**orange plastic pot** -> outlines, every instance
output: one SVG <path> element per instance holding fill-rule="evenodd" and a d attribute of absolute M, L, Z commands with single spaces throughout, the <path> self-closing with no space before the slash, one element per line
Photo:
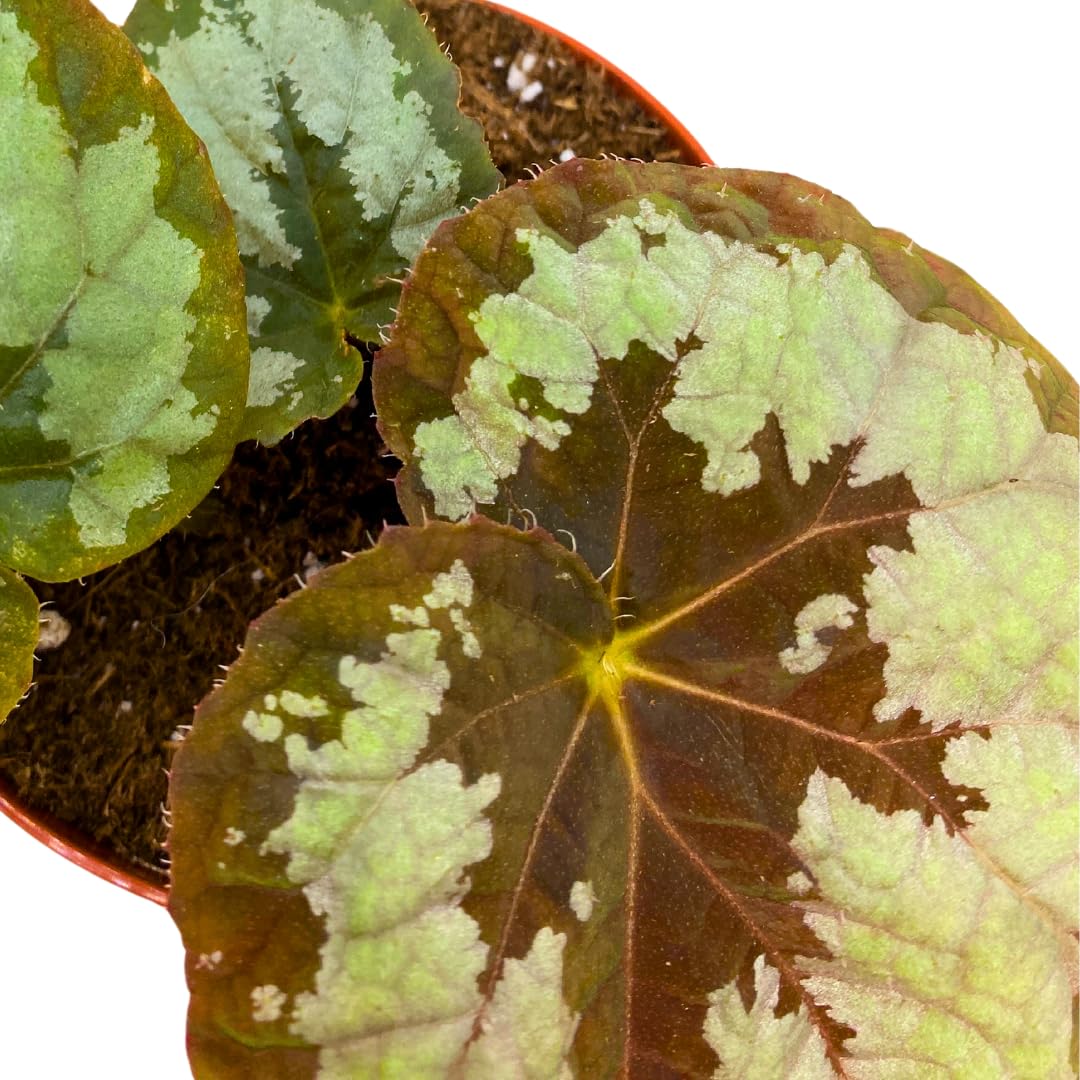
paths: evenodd
<path fill-rule="evenodd" d="M 29 810 L 20 805 L 9 788 L 0 779 L 0 811 L 31 835 L 73 863 L 126 890 L 163 905 L 167 904 L 167 888 L 150 874 L 128 864 L 119 865 L 113 856 L 71 827 L 43 812 Z M 591 49 L 541 21 L 517 12 L 491 0 L 470 0 L 501 12 L 561 41 L 583 60 L 599 64 L 610 79 L 672 133 L 673 139 L 689 162 L 711 164 L 705 150 L 683 125 L 655 98 L 637 82 Z"/>
<path fill-rule="evenodd" d="M 654 116 L 656 120 L 669 129 L 687 161 L 694 164 L 713 164 L 701 145 L 678 119 L 639 83 L 595 51 L 556 29 L 541 21 L 511 9 L 493 0 L 471 0 L 477 4 L 491 8 L 516 19 L 547 35 L 558 39 L 584 60 L 598 64 L 605 70 L 607 77 L 638 101 L 645 110 Z"/>
<path fill-rule="evenodd" d="M 73 828 L 43 812 L 27 810 L 16 801 L 8 788 L 0 782 L 0 811 L 32 836 L 75 864 L 124 889 L 163 905 L 167 902 L 167 890 L 159 882 L 139 873 L 129 866 L 120 866 L 111 860 L 111 855 Z"/>

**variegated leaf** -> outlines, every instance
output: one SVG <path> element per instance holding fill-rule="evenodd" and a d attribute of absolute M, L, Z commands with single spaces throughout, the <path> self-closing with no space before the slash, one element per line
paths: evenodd
<path fill-rule="evenodd" d="M 243 410 L 248 368 L 242 276 L 233 228 L 203 149 L 125 37 L 85 0 L 0 0 L 0 392 L 0 562 L 40 578 L 61 580 L 92 572 L 148 545 L 200 501 L 228 461 Z"/>
<path fill-rule="evenodd" d="M 625 717 L 648 814 L 671 823 L 683 868 L 660 878 L 660 845 L 641 856 L 642 945 L 624 950 L 624 969 L 643 989 L 627 993 L 620 1062 L 634 1076 L 662 1061 L 673 1075 L 918 1077 L 1072 1076 L 1069 1051 L 1077 910 L 1077 470 L 1075 382 L 987 293 L 954 267 L 896 234 L 874 229 L 844 200 L 788 176 L 581 161 L 554 170 L 442 228 L 416 266 L 391 341 L 376 363 L 376 402 L 388 443 L 407 463 L 398 487 L 411 520 L 483 512 L 537 522 L 576 546 L 607 590 L 620 627 L 606 656 L 621 678 L 611 715 Z M 698 911 L 689 940 L 671 925 Z M 728 919 L 705 930 L 707 913 L 720 908 Z M 808 929 L 819 952 L 794 943 Z"/>
<path fill-rule="evenodd" d="M 352 393 L 363 371 L 359 343 L 378 340 L 380 325 L 389 323 L 400 290 L 397 282 L 436 225 L 474 198 L 490 194 L 499 184 L 477 124 L 457 112 L 460 77 L 408 0 L 138 0 L 125 28 L 206 144 L 235 219 L 245 268 L 252 362 L 244 436 L 274 443 L 304 419 L 334 413 Z"/>
<path fill-rule="evenodd" d="M 174 771 L 174 908 L 188 945 L 196 1071 L 199 1075 L 632 1078 L 1063 1080 L 1072 1076 L 1077 860 L 1077 512 L 1075 383 L 958 270 L 865 223 L 847 203 L 787 176 L 577 161 L 494 198 L 438 231 L 415 269 L 390 346 L 375 363 L 381 423 L 407 467 L 400 487 L 413 517 L 466 516 L 477 506 L 551 528 L 520 533 L 482 518 L 399 531 L 261 620 L 224 686 L 204 706 Z"/>
<path fill-rule="evenodd" d="M 622 791 L 617 744 L 604 724 L 590 723 L 597 695 L 580 669 L 611 635 L 606 601 L 580 561 L 549 540 L 480 521 L 477 525 L 387 530 L 377 548 L 329 570 L 258 622 L 225 685 L 200 707 L 195 727 L 173 764 L 172 911 L 185 937 L 192 1002 L 189 1024 L 191 1060 L 198 1076 L 370 1076 L 437 1077 L 459 1065 L 473 1076 L 556 1075 L 579 1022 L 562 986 L 563 951 L 590 938 L 584 919 L 558 910 L 572 889 L 570 849 L 581 855 L 606 836 L 606 823 L 551 801 L 551 781 L 562 779 L 573 746 L 580 754 L 558 789 L 569 797 L 596 767 L 611 771 L 611 790 L 595 803 L 616 805 Z M 524 941 L 512 919 L 504 942 L 488 938 L 491 920 L 501 918 L 520 874 L 541 869 L 552 876 L 551 917 Z M 597 911 L 617 905 L 618 859 L 596 869 Z M 592 984 L 600 988 L 616 959 L 601 948 Z M 560 825 L 537 850 L 536 819 Z M 543 921 L 545 906 L 517 898 Z M 496 837 L 489 818 L 503 821 Z"/>

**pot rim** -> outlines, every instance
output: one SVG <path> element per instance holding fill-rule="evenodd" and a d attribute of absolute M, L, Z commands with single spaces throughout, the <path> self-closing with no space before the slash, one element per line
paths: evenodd
<path fill-rule="evenodd" d="M 490 8 L 509 16 L 559 40 L 584 58 L 601 66 L 609 76 L 639 102 L 673 133 L 675 140 L 686 157 L 696 164 L 709 165 L 715 164 L 700 143 L 681 122 L 654 96 L 642 85 L 613 63 L 591 48 L 556 28 L 534 17 L 507 7 L 496 0 L 471 0 L 476 4 Z"/>
<path fill-rule="evenodd" d="M 72 863 L 123 889 L 164 906 L 167 902 L 168 892 L 166 886 L 159 884 L 140 874 L 136 868 L 123 869 L 108 860 L 105 851 L 75 829 L 43 811 L 29 811 L 13 798 L 6 786 L 0 786 L 0 811 L 31 836 Z"/>
<path fill-rule="evenodd" d="M 18 804 L 5 783 L 0 782 L 0 811 L 29 834 L 72 863 L 125 890 L 164 906 L 168 904 L 168 886 L 151 879 L 148 873 L 141 873 L 137 867 L 117 865 L 105 851 L 75 829 L 44 811 L 31 811 Z M 600 65 L 608 75 L 670 131 L 685 156 L 694 162 L 705 165 L 713 164 L 703 147 L 677 118 L 639 83 L 597 52 L 559 30 L 533 17 L 509 8 L 493 0 L 470 0 L 475 3 L 498 11 L 559 40 L 585 60 Z"/>

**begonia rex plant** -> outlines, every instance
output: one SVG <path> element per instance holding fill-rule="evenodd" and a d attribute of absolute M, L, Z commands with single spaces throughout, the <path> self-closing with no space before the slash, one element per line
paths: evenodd
<path fill-rule="evenodd" d="M 374 379 L 381 431 L 404 464 L 397 486 L 408 520 L 259 619 L 224 683 L 203 703 L 172 770 L 172 908 L 188 952 L 190 1058 L 199 1077 L 383 1077 L 1052 1078 L 1075 1077 L 1077 834 L 1077 390 L 1070 376 L 970 277 L 898 234 L 873 228 L 842 198 L 786 175 L 574 160 L 440 225 L 414 266 Z"/>
<path fill-rule="evenodd" d="M 263 617 L 177 757 L 172 780 L 172 907 L 188 951 L 190 1053 L 197 1076 L 1016 1078 L 1075 1077 L 1077 469 L 1075 382 L 996 302 L 957 269 L 896 234 L 874 229 L 843 200 L 790 176 L 575 160 L 441 225 L 415 264 L 375 380 L 381 431 L 404 465 L 398 490 L 409 521 Z M 0 0 L 0 714 L 26 688 L 39 613 L 23 574 L 62 580 L 109 564 L 152 542 L 199 501 L 242 437 L 271 442 L 345 402 L 362 371 L 359 350 L 392 317 L 401 275 L 438 223 L 497 185 L 475 126 L 456 112 L 457 75 L 404 0 L 140 0 L 126 28 L 205 147 L 125 40 L 83 0 Z"/>

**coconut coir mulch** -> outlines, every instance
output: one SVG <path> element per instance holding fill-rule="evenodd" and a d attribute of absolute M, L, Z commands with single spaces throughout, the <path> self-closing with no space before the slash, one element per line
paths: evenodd
<path fill-rule="evenodd" d="M 391 482 L 398 463 L 386 454 L 375 429 L 367 374 L 350 405 L 329 420 L 308 422 L 274 448 L 243 443 L 214 491 L 183 523 L 149 549 L 80 583 L 30 583 L 73 627 L 66 643 L 41 657 L 31 694 L 0 729 L 0 786 L 26 806 L 73 827 L 110 862 L 161 884 L 166 880 L 163 813 L 170 757 L 196 704 L 235 659 L 249 622 L 299 586 L 298 577 L 370 546 L 385 523 L 402 522 Z M 419 6 L 463 73 L 462 108 L 482 122 L 495 162 L 509 183 L 522 179 L 532 163 L 545 165 L 565 152 L 593 158 L 606 153 L 649 160 L 683 160 L 678 142 L 660 122 L 610 82 L 599 65 L 583 63 L 568 47 L 509 16 L 458 0 L 428 0 Z"/>

